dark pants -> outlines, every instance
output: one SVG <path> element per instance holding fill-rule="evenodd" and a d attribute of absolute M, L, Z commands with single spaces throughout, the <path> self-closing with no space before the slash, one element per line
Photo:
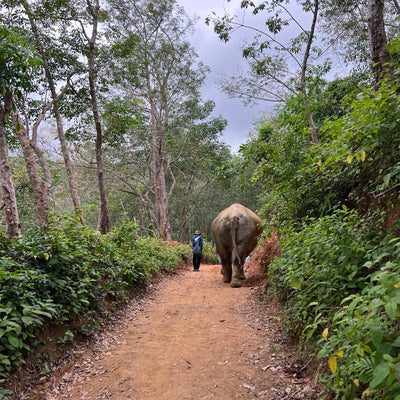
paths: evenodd
<path fill-rule="evenodd" d="M 195 270 L 199 270 L 200 264 L 201 259 L 202 255 L 201 253 L 193 253 L 193 266 Z"/>

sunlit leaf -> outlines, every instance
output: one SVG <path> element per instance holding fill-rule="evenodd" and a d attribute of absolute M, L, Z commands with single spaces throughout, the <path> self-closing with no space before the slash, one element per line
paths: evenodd
<path fill-rule="evenodd" d="M 363 400 L 368 398 L 371 394 L 371 392 L 369 388 L 367 388 L 362 394 L 361 399 L 363 399 Z"/>
<path fill-rule="evenodd" d="M 344 356 L 344 352 L 342 350 L 338 350 L 333 353 L 341 358 L 345 357 Z"/>
<path fill-rule="evenodd" d="M 329 331 L 328 328 L 325 328 L 322 334 L 323 337 L 326 341 L 328 336 Z"/>
<path fill-rule="evenodd" d="M 331 370 L 332 374 L 335 374 L 337 370 L 337 362 L 335 357 L 330 357 L 328 362 L 330 370 Z"/>

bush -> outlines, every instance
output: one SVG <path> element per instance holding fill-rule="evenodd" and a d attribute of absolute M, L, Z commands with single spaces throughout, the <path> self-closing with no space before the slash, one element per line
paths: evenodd
<path fill-rule="evenodd" d="M 369 253 L 370 259 L 364 264 L 364 268 L 370 268 L 372 264 L 377 264 L 381 267 L 368 278 L 368 283 L 360 293 L 354 294 L 343 299 L 340 310 L 333 316 L 332 326 L 325 330 L 324 339 L 319 340 L 322 348 L 318 356 L 322 358 L 328 358 L 331 374 L 324 377 L 327 387 L 333 390 L 344 399 L 348 400 L 364 398 L 380 400 L 385 399 L 400 399 L 400 328 L 399 324 L 400 310 L 400 238 L 390 240 L 383 240 L 379 246 Z"/>
<path fill-rule="evenodd" d="M 0 235 L 0 376 L 6 377 L 8 372 L 22 363 L 25 355 L 29 351 L 35 336 L 40 332 L 46 319 L 50 319 L 55 323 L 73 323 L 81 313 L 93 315 L 101 311 L 105 299 L 120 302 L 124 300 L 130 292 L 145 284 L 152 275 L 161 271 L 168 271 L 177 266 L 181 260 L 190 256 L 190 247 L 179 245 L 172 247 L 157 239 L 151 238 L 141 238 L 137 236 L 137 226 L 135 222 L 126 222 L 108 234 L 102 236 L 96 232 L 85 228 L 73 217 L 53 218 L 50 228 L 46 230 L 32 230 L 25 237 L 8 241 Z M 88 330 L 82 326 L 82 333 Z"/>
<path fill-rule="evenodd" d="M 219 264 L 220 262 L 217 257 L 214 243 L 204 240 L 203 243 L 202 259 L 202 263 L 211 264 Z"/>
<path fill-rule="evenodd" d="M 326 385 L 327 391 L 333 390 L 338 398 L 345 400 L 362 399 L 400 399 L 400 332 L 399 328 L 400 306 L 400 239 L 394 238 L 391 232 L 375 232 L 370 223 L 353 212 L 342 211 L 326 217 L 315 219 L 311 218 L 300 224 L 293 225 L 281 233 L 281 254 L 270 266 L 270 283 L 278 293 L 286 314 L 286 328 L 307 340 L 311 340 L 319 358 L 326 359 L 326 369 L 321 378 Z"/>
<path fill-rule="evenodd" d="M 340 211 L 332 215 L 321 218 L 307 218 L 304 223 L 293 224 L 281 233 L 280 245 L 281 249 L 281 255 L 273 261 L 269 268 L 271 278 L 270 282 L 279 293 L 280 299 L 287 313 L 287 329 L 299 333 L 303 332 L 308 340 L 325 326 L 331 315 L 341 303 L 343 298 L 359 291 L 364 287 L 367 272 L 363 267 L 369 243 L 367 239 L 371 234 L 366 221 L 358 218 L 357 213 Z"/>

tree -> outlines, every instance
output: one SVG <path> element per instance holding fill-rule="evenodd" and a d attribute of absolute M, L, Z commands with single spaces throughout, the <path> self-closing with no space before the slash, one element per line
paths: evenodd
<path fill-rule="evenodd" d="M 56 89 L 56 84 L 54 76 L 54 71 L 52 71 L 49 61 L 49 57 L 45 48 L 36 20 L 36 16 L 33 14 L 27 1 L 21 1 L 22 4 L 28 17 L 33 35 L 39 52 L 42 58 L 45 74 L 51 94 L 53 109 L 53 113 L 56 121 L 58 137 L 60 142 L 71 196 L 75 211 L 78 217 L 83 223 L 83 217 L 81 208 L 79 195 L 76 187 L 70 155 L 64 130 L 62 117 L 59 105 L 60 100 L 65 93 L 69 86 L 69 82 L 70 76 L 65 77 L 67 83 L 62 91 L 58 95 Z M 39 21 L 47 23 L 50 21 L 44 20 L 47 10 L 41 11 L 40 8 L 37 12 Z M 49 42 L 50 32 L 47 32 L 48 35 L 47 40 Z M 53 54 L 57 54 L 57 52 L 53 48 Z"/>
<path fill-rule="evenodd" d="M 98 32 L 98 27 L 100 15 L 100 7 L 99 0 L 95 0 L 93 4 L 90 0 L 86 1 L 92 21 L 92 31 L 90 37 L 86 32 L 84 25 L 82 24 L 82 30 L 87 41 L 88 45 L 88 52 L 87 56 L 89 69 L 88 73 L 91 101 L 96 133 L 95 151 L 96 155 L 96 167 L 98 180 L 100 199 L 100 232 L 104 234 L 108 232 L 110 227 L 109 222 L 108 204 L 104 179 L 104 169 L 102 155 L 102 150 L 103 136 L 102 127 L 98 105 L 98 101 L 96 87 L 96 43 Z"/>
<path fill-rule="evenodd" d="M 321 5 L 321 14 L 323 22 L 321 28 L 325 35 L 323 40 L 336 52 L 338 57 L 343 60 L 354 69 L 364 70 L 370 73 L 372 65 L 371 61 L 370 34 L 369 20 L 371 16 L 370 11 L 372 11 L 370 0 L 324 0 Z M 399 31 L 399 21 L 400 9 L 397 0 L 389 1 L 381 4 L 381 30 L 383 21 L 387 39 L 390 40 L 397 36 Z M 378 3 L 372 8 L 376 11 Z"/>
<path fill-rule="evenodd" d="M 215 31 L 221 40 L 228 41 L 235 30 L 245 28 L 254 31 L 255 35 L 254 41 L 243 48 L 243 57 L 248 60 L 251 74 L 251 84 L 239 77 L 234 78 L 231 82 L 227 81 L 223 82 L 223 89 L 232 95 L 249 99 L 271 101 L 275 102 L 284 101 L 286 93 L 301 93 L 304 105 L 305 113 L 311 132 L 312 143 L 318 143 L 318 134 L 309 102 L 306 83 L 307 75 L 310 71 L 309 67 L 312 51 L 316 51 L 316 56 L 321 56 L 321 50 L 313 48 L 320 5 L 320 0 L 302 2 L 303 11 L 312 15 L 311 29 L 306 30 L 300 22 L 293 14 L 283 0 L 272 1 L 264 1 L 257 7 L 253 1 L 246 0 L 241 2 L 241 9 L 251 8 L 254 15 L 263 12 L 269 13 L 266 19 L 267 31 L 245 23 L 237 17 L 227 14 L 221 17 L 211 16 L 206 19 L 207 24 L 213 23 Z M 279 38 L 278 34 L 291 23 L 299 32 L 298 36 L 293 38 L 287 46 Z M 285 19 L 281 15 L 286 15 Z"/>
<path fill-rule="evenodd" d="M 0 179 L 1 183 L 3 204 L 0 209 L 4 209 L 6 226 L 6 234 L 8 238 L 17 237 L 21 235 L 21 229 L 15 193 L 11 172 L 9 159 L 7 142 L 5 133 L 6 117 L 10 115 L 12 107 L 12 98 L 11 93 L 5 93 L 2 97 L 3 104 L 0 110 Z"/>
<path fill-rule="evenodd" d="M 390 54 L 387 48 L 387 43 L 384 20 L 384 0 L 369 0 L 368 11 L 368 26 L 370 49 L 371 54 L 372 70 L 374 76 L 375 88 L 379 88 L 381 80 L 388 74 L 392 72 Z"/>
<path fill-rule="evenodd" d="M 30 75 L 41 62 L 40 58 L 30 46 L 28 37 L 22 29 L 19 33 L 8 30 L 4 25 L 0 31 L 1 40 L 1 54 L 2 62 L 0 72 L 0 88 L 2 99 L 2 106 L 0 110 L 0 171 L 3 201 L 4 203 L 2 207 L 5 211 L 7 234 L 8 237 L 15 237 L 21 235 L 21 230 L 14 188 L 11 175 L 6 134 L 6 125 L 7 117 L 12 116 L 17 131 L 23 143 L 27 143 L 23 134 L 20 122 L 17 117 L 16 106 L 18 99 L 23 99 L 23 93 L 22 88 L 29 88 L 31 83 Z M 32 167 L 30 176 L 36 184 L 37 182 L 35 197 L 39 222 L 44 226 L 47 226 L 47 221 L 48 201 L 46 205 L 46 193 L 40 192 L 43 188 L 40 184 L 39 174 L 34 171 L 36 164 Z M 32 148 L 27 149 L 27 156 L 32 154 Z M 27 163 L 27 171 L 30 166 Z"/>
<path fill-rule="evenodd" d="M 129 98 L 136 100 L 136 104 L 131 104 L 136 113 L 143 116 L 139 126 L 128 126 L 128 132 L 136 137 L 130 141 L 137 146 L 133 154 L 148 152 L 146 180 L 132 184 L 129 189 L 134 195 L 140 197 L 143 204 L 148 204 L 156 227 L 162 238 L 169 241 L 172 237 L 171 230 L 169 203 L 176 186 L 176 180 L 173 173 L 173 167 L 192 144 L 190 140 L 197 131 L 194 122 L 196 118 L 200 120 L 207 118 L 212 109 L 209 103 L 200 101 L 199 89 L 204 81 L 206 68 L 200 64 L 195 66 L 196 56 L 192 47 L 184 38 L 191 28 L 192 23 L 181 8 L 177 7 L 175 0 L 165 0 L 155 3 L 148 0 L 130 0 L 127 7 L 127 1 L 110 0 L 110 22 L 117 39 L 122 33 L 123 39 L 116 40 L 114 48 L 122 58 L 117 58 L 112 67 L 114 80 L 119 86 L 115 89 L 116 96 L 122 97 L 126 103 Z M 171 149 L 174 142 L 173 152 L 166 152 L 167 148 Z"/>

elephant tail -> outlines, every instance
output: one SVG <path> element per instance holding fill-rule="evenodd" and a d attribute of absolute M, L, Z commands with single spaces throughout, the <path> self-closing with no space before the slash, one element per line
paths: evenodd
<path fill-rule="evenodd" d="M 240 263 L 240 259 L 237 248 L 237 236 L 239 225 L 239 217 L 235 215 L 232 219 L 231 224 L 231 230 L 232 250 L 232 263 L 235 263 L 236 258 Z"/>

